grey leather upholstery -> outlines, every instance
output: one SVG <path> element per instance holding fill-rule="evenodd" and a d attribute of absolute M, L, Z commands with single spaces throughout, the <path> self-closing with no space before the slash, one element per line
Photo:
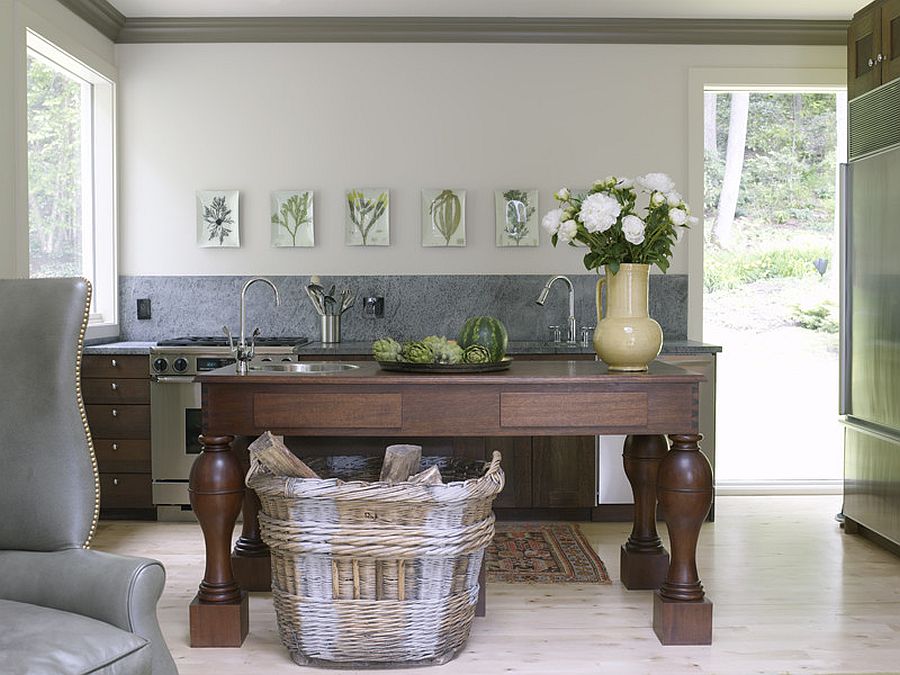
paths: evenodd
<path fill-rule="evenodd" d="M 0 359 L 4 374 L 4 393 L 0 399 L 0 529 L 0 671 L 24 673 L 149 673 L 167 675 L 178 673 L 156 621 L 156 605 L 164 587 L 165 571 L 159 562 L 86 550 L 96 522 L 98 500 L 96 464 L 80 398 L 79 369 L 85 323 L 90 302 L 90 285 L 84 279 L 0 280 Z"/>

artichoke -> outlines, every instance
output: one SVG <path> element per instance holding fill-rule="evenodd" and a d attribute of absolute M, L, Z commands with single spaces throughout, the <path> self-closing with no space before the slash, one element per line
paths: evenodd
<path fill-rule="evenodd" d="M 482 364 L 491 363 L 491 355 L 489 350 L 485 347 L 479 344 L 474 344 L 465 349 L 463 353 L 463 359 L 465 363 L 472 364 Z"/>
<path fill-rule="evenodd" d="M 422 343 L 427 345 L 431 348 L 434 355 L 434 362 L 441 364 L 457 364 L 461 362 L 463 353 L 461 347 L 454 341 L 450 341 L 445 337 L 432 335 L 421 340 Z"/>
<path fill-rule="evenodd" d="M 420 340 L 419 342 L 408 342 L 404 343 L 401 353 L 402 359 L 410 363 L 423 364 L 429 364 L 434 362 L 435 356 L 431 347 Z"/>
<path fill-rule="evenodd" d="M 383 338 L 375 341 L 372 346 L 372 351 L 374 358 L 378 361 L 383 361 L 388 362 L 400 360 L 401 346 L 397 341 L 391 338 Z"/>

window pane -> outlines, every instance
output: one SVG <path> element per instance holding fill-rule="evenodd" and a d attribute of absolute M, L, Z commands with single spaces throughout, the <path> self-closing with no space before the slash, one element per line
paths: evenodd
<path fill-rule="evenodd" d="M 27 113 L 30 277 L 92 276 L 90 255 L 84 255 L 86 239 L 90 240 L 91 231 L 85 232 L 84 224 L 89 214 L 90 204 L 85 204 L 85 198 L 90 196 L 89 170 L 84 169 L 91 156 L 84 146 L 90 141 L 90 85 L 76 77 L 30 52 L 27 61 Z"/>

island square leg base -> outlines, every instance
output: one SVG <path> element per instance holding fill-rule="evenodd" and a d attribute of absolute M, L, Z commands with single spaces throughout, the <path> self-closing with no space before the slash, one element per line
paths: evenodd
<path fill-rule="evenodd" d="M 257 556 L 249 556 L 232 553 L 231 561 L 234 578 L 243 591 L 258 592 L 271 592 L 271 560 L 268 554 Z"/>
<path fill-rule="evenodd" d="M 651 554 L 645 553 L 634 553 L 627 550 L 626 545 L 622 545 L 620 551 L 620 579 L 625 588 L 629 590 L 657 590 L 665 580 L 670 560 L 668 552 L 664 550 L 658 553 Z"/>
<path fill-rule="evenodd" d="M 712 641 L 712 624 L 713 604 L 707 597 L 698 602 L 675 601 L 664 598 L 656 590 L 653 601 L 653 629 L 662 645 L 710 645 Z"/>
<path fill-rule="evenodd" d="M 190 644 L 191 648 L 216 647 L 241 647 L 249 631 L 249 598 L 246 592 L 242 592 L 239 601 L 228 603 L 204 603 L 195 596 L 189 607 L 190 625 Z"/>

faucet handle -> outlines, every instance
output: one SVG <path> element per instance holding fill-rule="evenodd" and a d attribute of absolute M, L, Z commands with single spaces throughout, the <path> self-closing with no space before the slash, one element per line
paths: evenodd
<path fill-rule="evenodd" d="M 227 337 L 230 350 L 234 354 L 236 350 L 234 343 L 233 336 L 228 326 L 226 324 L 222 329 L 225 336 Z"/>
<path fill-rule="evenodd" d="M 580 330 L 581 334 L 581 341 L 582 345 L 586 347 L 591 345 L 592 339 L 592 335 L 595 328 L 594 326 L 581 326 Z"/>
<path fill-rule="evenodd" d="M 550 331 L 552 340 L 555 343 L 559 343 L 562 341 L 561 334 L 561 330 L 559 325 L 551 325 L 547 327 Z"/>
<path fill-rule="evenodd" d="M 255 354 L 255 342 L 256 338 L 260 335 L 260 331 L 259 327 L 255 327 L 251 334 L 250 345 L 246 355 L 247 360 L 252 360 Z"/>

